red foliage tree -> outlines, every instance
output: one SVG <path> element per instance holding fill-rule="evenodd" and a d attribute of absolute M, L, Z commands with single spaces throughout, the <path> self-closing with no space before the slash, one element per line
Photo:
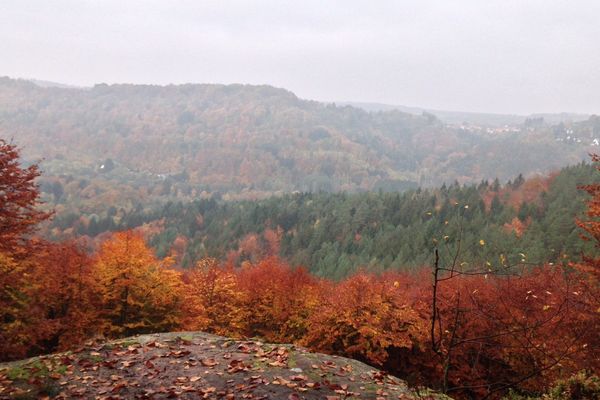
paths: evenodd
<path fill-rule="evenodd" d="M 32 293 L 38 284 L 30 279 L 34 263 L 30 256 L 32 252 L 32 242 L 28 237 L 38 223 L 48 218 L 51 214 L 36 210 L 40 194 L 34 181 L 40 174 L 37 164 L 22 168 L 19 158 L 20 152 L 16 146 L 0 138 L 0 347 L 2 358 L 7 358 L 23 356 L 35 338 L 30 328 L 37 317 L 32 308 Z"/>
<path fill-rule="evenodd" d="M 588 311 L 578 298 L 583 294 L 578 290 L 578 282 L 560 267 L 545 266 L 520 276 L 460 276 L 446 282 L 439 288 L 438 309 L 439 317 L 438 350 L 442 357 L 442 386 L 449 394 L 470 397 L 498 396 L 510 388 L 540 392 L 557 378 L 568 376 L 583 368 L 590 368 L 597 364 L 590 361 L 586 349 L 594 338 L 590 333 L 591 326 L 582 316 Z"/>
<path fill-rule="evenodd" d="M 244 306 L 247 317 L 246 336 L 261 336 L 270 341 L 281 342 L 295 342 L 305 335 L 309 327 L 309 317 L 316 311 L 320 301 L 320 291 L 319 282 L 303 268 L 292 268 L 277 257 L 268 257 L 253 265 L 246 262 L 238 273 L 238 286 L 244 294 L 245 301 Z"/>
<path fill-rule="evenodd" d="M 40 203 L 40 192 L 34 180 L 40 175 L 39 167 L 35 164 L 25 168 L 21 166 L 19 149 L 13 144 L 0 139 L 0 252 L 7 252 L 14 253 L 26 244 L 26 236 L 32 232 L 38 223 L 50 217 L 51 213 L 40 211 L 36 208 Z"/>
<path fill-rule="evenodd" d="M 318 310 L 311 318 L 309 331 L 302 342 L 316 350 L 343 355 L 362 360 L 374 365 L 382 366 L 387 361 L 389 353 L 395 349 L 412 349 L 425 341 L 426 320 L 420 317 L 417 312 L 410 307 L 404 291 L 399 288 L 400 282 L 391 281 L 385 277 L 363 273 L 359 273 L 330 288 L 321 303 Z"/>
<path fill-rule="evenodd" d="M 99 332 L 98 322 L 99 314 L 99 287 L 92 260 L 80 246 L 70 241 L 56 244 L 45 244 L 35 256 L 35 262 L 31 277 L 38 290 L 32 293 L 33 307 L 37 315 L 37 323 L 33 329 L 39 337 L 37 345 L 38 351 L 49 352 L 57 350 L 65 350 L 83 341 Z"/>

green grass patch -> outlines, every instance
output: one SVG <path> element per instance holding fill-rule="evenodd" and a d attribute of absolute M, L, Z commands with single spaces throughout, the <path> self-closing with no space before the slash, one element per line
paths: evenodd
<path fill-rule="evenodd" d="M 117 346 L 126 347 L 140 344 L 139 341 L 132 339 L 125 339 L 125 340 L 114 342 L 114 345 Z"/>
<path fill-rule="evenodd" d="M 294 368 L 298 365 L 295 353 L 289 352 L 288 354 L 288 358 L 287 363 L 289 368 Z"/>

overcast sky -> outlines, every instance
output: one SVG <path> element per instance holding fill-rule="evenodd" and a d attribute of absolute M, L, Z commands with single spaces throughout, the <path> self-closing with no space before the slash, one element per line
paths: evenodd
<path fill-rule="evenodd" d="M 0 75 L 48 80 L 86 86 L 101 82 L 157 83 L 239 83 L 268 84 L 289 89 L 301 97 L 315 100 L 376 102 L 452 110 L 510 113 L 559 112 L 600 113 L 600 0 L 446 0 L 290 1 L 166 0 L 162 1 L 0 0 Z"/>

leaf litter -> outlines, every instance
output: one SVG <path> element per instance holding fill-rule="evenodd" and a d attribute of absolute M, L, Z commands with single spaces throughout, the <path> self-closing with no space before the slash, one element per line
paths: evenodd
<path fill-rule="evenodd" d="M 274 345 L 255 340 L 234 341 L 230 339 L 200 332 L 186 332 L 143 335 L 118 341 L 89 344 L 72 352 L 38 357 L 13 363 L 0 364 L 0 399 L 24 398 L 59 399 L 81 398 L 114 400 L 123 399 L 286 399 L 290 400 L 313 399 L 339 400 L 346 399 L 386 399 L 441 398 L 445 397 L 430 391 L 418 393 L 411 389 L 401 380 L 354 360 L 310 352 L 306 349 L 290 345 Z"/>

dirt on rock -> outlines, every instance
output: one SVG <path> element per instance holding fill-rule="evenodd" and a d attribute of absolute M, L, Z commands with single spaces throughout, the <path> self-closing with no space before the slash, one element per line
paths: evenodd
<path fill-rule="evenodd" d="M 337 400 L 346 399 L 430 399 L 447 397 L 425 389 L 419 390 L 409 389 L 405 382 L 355 360 L 310 352 L 306 349 L 290 345 L 277 345 L 264 343 L 258 340 L 235 340 L 199 332 L 182 332 L 142 335 L 116 341 L 89 344 L 75 351 L 38 357 L 11 363 L 0 364 L 0 399 L 31 399 L 44 398 L 67 399 L 75 398 L 96 399 L 284 399 L 288 400 L 311 399 Z"/>

